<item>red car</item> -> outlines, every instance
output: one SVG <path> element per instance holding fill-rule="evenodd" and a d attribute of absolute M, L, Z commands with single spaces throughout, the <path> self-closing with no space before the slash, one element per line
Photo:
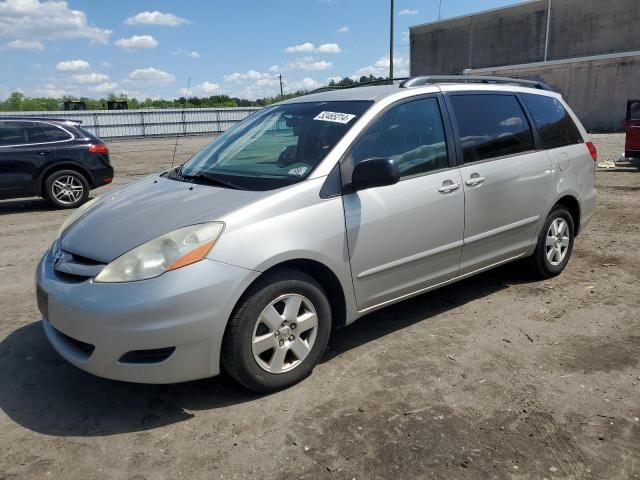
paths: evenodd
<path fill-rule="evenodd" d="M 640 158 L 640 100 L 629 100 L 627 106 L 627 114 L 625 122 L 626 139 L 625 144 L 625 156 L 628 158 Z"/>

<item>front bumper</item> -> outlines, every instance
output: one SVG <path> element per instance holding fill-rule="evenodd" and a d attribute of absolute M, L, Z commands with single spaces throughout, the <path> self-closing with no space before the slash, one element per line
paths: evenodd
<path fill-rule="evenodd" d="M 143 383 L 173 383 L 215 376 L 220 372 L 220 348 L 226 324 L 237 300 L 259 273 L 212 260 L 205 260 L 162 275 L 154 279 L 128 283 L 112 284 L 95 283 L 90 279 L 85 280 L 71 279 L 53 270 L 49 250 L 38 265 L 36 277 L 38 304 L 42 314 L 45 333 L 52 346 L 69 362 L 86 371 L 105 378 Z M 121 360 L 126 353 L 166 348 L 176 347 L 167 359 L 153 363 L 127 363 Z"/>

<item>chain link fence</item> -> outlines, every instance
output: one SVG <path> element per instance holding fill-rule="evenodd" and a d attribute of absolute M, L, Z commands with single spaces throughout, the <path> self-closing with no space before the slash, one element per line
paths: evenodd
<path fill-rule="evenodd" d="M 260 108 L 189 108 L 187 109 L 152 109 L 105 111 L 62 111 L 0 112 L 0 116 L 30 116 L 72 120 L 82 122 L 80 126 L 101 138 L 107 139 L 156 137 L 213 134 L 224 132 Z"/>

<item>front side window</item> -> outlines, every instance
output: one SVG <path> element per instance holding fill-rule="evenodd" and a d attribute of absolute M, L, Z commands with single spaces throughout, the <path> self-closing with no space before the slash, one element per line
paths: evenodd
<path fill-rule="evenodd" d="M 26 122 L 20 122 L 2 121 L 0 124 L 0 146 L 22 145 L 27 143 L 24 126 Z"/>
<path fill-rule="evenodd" d="M 473 94 L 471 95 L 454 95 L 450 97 L 458 127 L 465 163 L 469 163 L 499 157 L 517 154 L 533 150 L 534 146 L 533 136 L 527 119 L 516 97 L 511 95 L 485 94 Z"/>
<path fill-rule="evenodd" d="M 325 157 L 372 103 L 368 101 L 333 101 L 284 104 L 263 109 L 243 121 L 219 137 L 197 154 L 181 168 L 182 177 L 197 177 L 220 181 L 241 188 L 253 190 L 268 190 L 296 183 L 306 178 Z"/>
<path fill-rule="evenodd" d="M 556 148 L 584 142 L 577 127 L 569 114 L 560 101 L 555 98 L 547 96 L 531 94 L 521 94 L 525 104 L 531 115 L 539 133 L 543 148 L 548 149 Z"/>
<path fill-rule="evenodd" d="M 35 122 L 31 123 L 27 123 L 26 127 L 29 143 L 46 143 L 63 141 L 72 139 L 69 133 L 53 125 L 39 122 Z"/>
<path fill-rule="evenodd" d="M 449 167 L 445 136 L 440 109 L 436 98 L 425 98 L 404 103 L 390 109 L 372 123 L 354 145 L 351 152 L 351 161 L 354 166 L 361 161 L 373 158 L 391 158 L 399 168 L 402 178 L 444 168 Z"/>

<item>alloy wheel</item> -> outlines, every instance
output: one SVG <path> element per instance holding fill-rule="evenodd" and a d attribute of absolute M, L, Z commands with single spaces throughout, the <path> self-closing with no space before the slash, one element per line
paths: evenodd
<path fill-rule="evenodd" d="M 64 175 L 55 180 L 52 185 L 52 194 L 58 202 L 64 205 L 70 205 L 80 200 L 84 193 L 84 187 L 80 179 L 72 175 Z"/>
<path fill-rule="evenodd" d="M 255 324 L 252 337 L 252 353 L 257 364 L 264 370 L 273 374 L 281 374 L 292 370 L 302 363 L 311 351 L 315 342 L 318 330 L 318 318 L 316 310 L 312 303 L 305 297 L 299 294 L 284 294 L 274 300 L 262 311 Z"/>
<path fill-rule="evenodd" d="M 548 230 L 546 238 L 546 255 L 547 259 L 552 266 L 558 266 L 565 259 L 570 243 L 570 237 L 569 226 L 567 222 L 564 218 L 556 218 L 551 224 Z"/>

